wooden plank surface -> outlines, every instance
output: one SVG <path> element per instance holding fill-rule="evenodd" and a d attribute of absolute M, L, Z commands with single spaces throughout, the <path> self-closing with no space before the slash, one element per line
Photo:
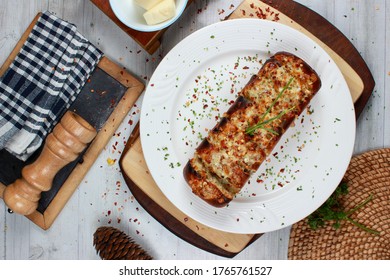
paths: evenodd
<path fill-rule="evenodd" d="M 148 214 L 130 193 L 120 173 L 118 162 L 127 140 L 138 118 L 142 98 L 127 116 L 86 176 L 53 225 L 48 231 L 43 231 L 23 217 L 8 214 L 6 208 L 0 203 L 0 259 L 98 259 L 92 244 L 91 237 L 98 226 L 107 225 L 118 227 L 130 235 L 157 259 L 212 259 L 223 260 L 223 258 L 199 249 L 178 238 Z M 108 57 L 124 67 L 135 76 L 147 82 L 163 56 L 184 37 L 208 24 L 222 20 L 241 4 L 241 0 L 196 0 L 172 29 L 167 30 L 162 38 L 164 42 L 153 55 L 147 53 L 89 1 L 79 0 L 70 1 L 58 0 L 18 0 L 12 1 L 0 0 L 0 65 L 4 62 L 26 28 L 37 12 L 49 9 L 70 22 L 75 23 L 84 35 L 103 50 Z M 376 84 L 373 95 L 362 112 L 358 121 L 355 154 L 375 148 L 390 146 L 390 99 L 385 96 L 390 80 L 389 72 L 390 58 L 388 51 L 390 33 L 390 11 L 386 8 L 387 0 L 370 1 L 360 0 L 329 0 L 325 1 L 297 0 L 323 16 L 338 27 L 353 44 L 367 63 L 373 74 Z M 289 227 L 282 230 L 266 234 L 236 256 L 234 260 L 249 259 L 286 259 L 289 234 Z M 107 164 L 108 159 L 117 160 L 111 165 Z"/>

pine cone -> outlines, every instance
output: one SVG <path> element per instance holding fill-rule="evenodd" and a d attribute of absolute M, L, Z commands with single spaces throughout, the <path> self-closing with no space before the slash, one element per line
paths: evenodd
<path fill-rule="evenodd" d="M 152 257 L 147 253 L 137 244 L 133 240 L 133 239 L 123 232 L 115 228 L 111 227 L 104 226 L 99 228 L 98 228 L 94 234 L 94 240 L 93 242 L 96 250 L 100 257 L 104 260 L 152 260 Z"/>

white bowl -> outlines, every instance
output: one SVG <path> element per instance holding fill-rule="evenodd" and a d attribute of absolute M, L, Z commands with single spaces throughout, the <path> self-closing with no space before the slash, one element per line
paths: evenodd
<path fill-rule="evenodd" d="M 113 11 L 116 16 L 122 23 L 131 28 L 139 31 L 148 32 L 158 31 L 167 27 L 176 21 L 180 16 L 183 12 L 187 4 L 188 0 L 175 0 L 176 6 L 176 13 L 174 17 L 166 21 L 159 24 L 153 25 L 148 25 L 144 19 L 143 14 L 147 11 L 140 7 L 136 4 L 134 0 L 110 0 L 110 5 Z"/>

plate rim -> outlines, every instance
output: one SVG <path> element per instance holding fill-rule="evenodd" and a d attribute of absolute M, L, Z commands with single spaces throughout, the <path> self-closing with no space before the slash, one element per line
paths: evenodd
<path fill-rule="evenodd" d="M 348 100 L 353 105 L 352 97 L 351 97 L 349 89 L 345 79 L 342 74 L 338 66 L 328 53 L 312 39 L 298 30 L 294 29 L 287 25 L 281 23 L 262 20 L 251 18 L 241 18 L 237 19 L 233 19 L 225 21 L 217 22 L 197 30 L 189 35 L 180 42 L 170 50 L 160 63 L 154 72 L 145 91 L 145 97 L 151 89 L 149 85 L 153 81 L 155 77 L 159 72 L 159 68 L 162 67 L 163 63 L 170 53 L 174 53 L 178 48 L 181 48 L 183 41 L 188 40 L 194 37 L 198 36 L 198 34 L 203 32 L 207 34 L 206 30 L 213 28 L 217 30 L 216 26 L 220 25 L 233 24 L 233 26 L 240 28 L 240 25 L 245 23 L 250 24 L 256 22 L 256 24 L 261 23 L 258 27 L 260 27 L 263 23 L 272 25 L 276 26 L 284 26 L 281 28 L 285 28 L 299 33 L 308 40 L 312 42 L 317 46 L 332 60 L 338 71 L 343 83 L 346 85 L 346 89 L 349 95 Z M 254 234 L 266 232 L 284 228 L 293 224 L 293 223 L 288 224 L 284 226 L 280 226 L 279 228 L 265 231 L 254 231 L 228 230 L 219 228 L 206 223 L 207 226 L 220 230 L 236 233 Z M 352 157 L 355 140 L 356 130 L 356 120 L 354 117 L 351 119 L 354 123 L 348 123 L 353 126 L 353 137 L 351 137 L 352 141 L 348 155 L 347 161 L 349 162 Z M 140 130 L 141 146 L 145 147 L 144 141 L 141 139 L 145 138 L 145 134 L 143 137 L 143 125 L 142 118 L 144 110 L 141 109 L 146 105 L 143 101 L 141 108 L 140 126 Z M 150 159 L 148 160 L 145 156 L 145 161 L 149 169 L 150 166 Z M 204 224 L 204 222 L 198 220 L 187 213 L 185 214 L 197 221 Z M 171 199 L 167 196 L 168 200 L 176 207 L 181 211 Z M 161 191 L 166 196 L 164 191 L 156 181 L 156 184 Z M 347 163 L 345 167 L 344 165 L 345 170 L 340 173 L 344 174 L 348 167 Z M 352 106 L 352 113 L 349 114 L 355 116 L 354 111 L 354 106 Z M 261 47 L 259 47 L 259 52 L 261 51 Z M 151 170 L 151 176 L 154 177 Z M 238 26 L 235 24 L 239 22 Z M 322 201 L 324 202 L 327 198 Z M 338 186 L 336 185 L 334 189 Z"/>

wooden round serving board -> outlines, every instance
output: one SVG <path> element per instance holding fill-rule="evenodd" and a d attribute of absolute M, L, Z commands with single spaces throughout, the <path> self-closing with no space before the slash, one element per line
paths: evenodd
<path fill-rule="evenodd" d="M 260 234 L 235 234 L 224 232 L 207 227 L 188 217 L 173 205 L 162 193 L 154 181 L 147 167 L 143 154 L 137 126 L 129 140 L 120 161 L 120 165 L 125 179 L 131 191 L 138 201 L 151 215 L 168 229 L 179 237 L 196 246 L 212 253 L 226 257 L 233 257 L 262 235 Z M 228 20 L 238 18 L 249 17 L 277 21 L 290 26 L 306 34 L 322 46 L 336 62 L 343 74 L 349 86 L 356 110 L 356 118 L 360 115 L 372 92 L 375 85 L 372 75 L 363 59 L 348 39 L 337 29 L 324 18 L 306 7 L 293 1 L 277 0 L 250 1 L 246 0 L 231 14 Z"/>

